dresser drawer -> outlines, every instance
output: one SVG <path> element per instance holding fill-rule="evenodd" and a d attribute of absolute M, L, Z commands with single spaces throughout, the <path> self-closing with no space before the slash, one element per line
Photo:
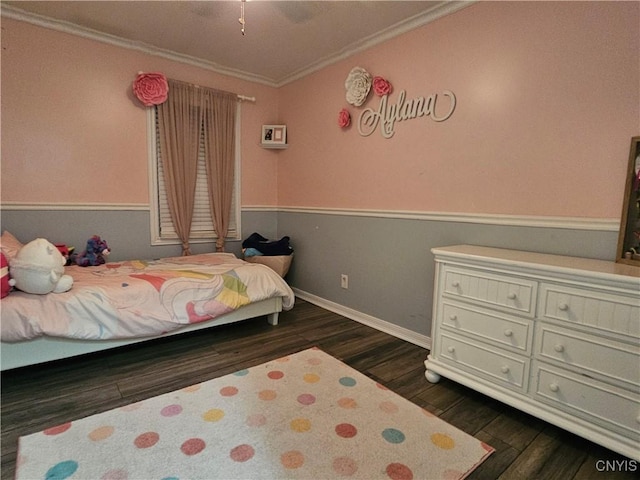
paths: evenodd
<path fill-rule="evenodd" d="M 485 272 L 475 272 L 471 270 L 460 270 L 453 267 L 447 267 L 444 271 L 444 293 L 451 296 L 476 302 L 487 305 L 493 308 L 497 307 L 506 311 L 512 311 L 519 312 L 528 316 L 533 316 L 534 312 L 537 282 L 511 276 Z"/>
<path fill-rule="evenodd" d="M 541 285 L 540 304 L 540 316 L 545 319 L 569 322 L 599 329 L 605 331 L 628 335 L 637 338 L 640 334 L 640 300 L 638 296 L 630 297 L 594 290 L 574 288 L 565 286 L 545 283 Z"/>
<path fill-rule="evenodd" d="M 442 318 L 441 323 L 444 327 L 453 331 L 460 332 L 515 349 L 521 353 L 531 353 L 533 321 L 524 318 L 512 317 L 497 312 L 493 312 L 470 305 L 461 305 L 444 300 L 442 306 Z"/>
<path fill-rule="evenodd" d="M 522 391 L 526 390 L 530 360 L 501 352 L 495 351 L 488 347 L 459 337 L 442 333 L 437 349 L 437 354 L 441 360 L 457 367 L 489 379 L 497 384 Z"/>
<path fill-rule="evenodd" d="M 434 288 L 432 328 L 432 349 L 425 363 L 427 380 L 434 383 L 444 376 L 604 446 L 622 455 L 640 461 L 640 297 L 640 273 L 631 266 L 605 261 L 466 245 L 432 248 L 436 265 Z"/>
<path fill-rule="evenodd" d="M 640 442 L 640 395 L 617 388 L 595 380 L 538 363 L 535 363 L 535 369 L 533 390 L 537 398 L 562 410 L 588 420 L 615 431 Z"/>
<path fill-rule="evenodd" d="M 561 366 L 570 366 L 612 382 L 616 381 L 626 383 L 625 387 L 640 390 L 640 346 L 627 344 L 571 330 L 553 325 L 537 324 L 535 354 L 538 359 L 553 362 Z"/>

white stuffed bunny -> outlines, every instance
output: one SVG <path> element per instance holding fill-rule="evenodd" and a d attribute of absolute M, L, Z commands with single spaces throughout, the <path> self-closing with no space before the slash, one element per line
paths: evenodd
<path fill-rule="evenodd" d="M 64 275 L 66 260 L 56 247 L 45 239 L 39 238 L 24 245 L 10 262 L 11 285 L 24 292 L 35 294 L 60 293 L 68 291 L 72 287 L 73 279 L 70 275 Z"/>

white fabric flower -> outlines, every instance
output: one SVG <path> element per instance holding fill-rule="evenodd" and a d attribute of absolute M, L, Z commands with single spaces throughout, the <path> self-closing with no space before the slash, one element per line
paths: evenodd
<path fill-rule="evenodd" d="M 366 70 L 360 67 L 354 67 L 350 72 L 345 82 L 346 94 L 346 99 L 348 103 L 357 107 L 362 105 L 365 101 L 369 93 L 372 82 L 372 77 Z"/>

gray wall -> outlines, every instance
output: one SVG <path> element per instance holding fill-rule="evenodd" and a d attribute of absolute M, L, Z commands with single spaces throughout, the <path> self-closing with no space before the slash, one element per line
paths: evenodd
<path fill-rule="evenodd" d="M 458 244 L 471 244 L 610 260 L 615 258 L 618 232 L 489 225 L 443 221 L 414 220 L 310 213 L 278 212 L 278 236 L 289 235 L 296 254 L 286 281 L 294 287 L 330 301 L 426 336 L 430 336 L 434 265 L 430 248 Z M 340 287 L 340 277 L 342 273 L 349 275 L 349 288 L 345 290 Z"/>
<path fill-rule="evenodd" d="M 181 255 L 180 245 L 151 246 L 150 225 L 150 213 L 145 210 L 133 210 L 129 211 L 117 210 L 11 210 L 4 209 L 1 214 L 0 223 L 1 230 L 7 230 L 24 243 L 42 236 L 55 244 L 60 243 L 75 247 L 77 252 L 85 249 L 87 239 L 96 234 L 106 240 L 112 251 L 108 261 L 119 261 L 129 259 L 149 259 Z M 260 212 L 245 211 L 241 216 L 242 239 L 256 231 L 270 238 L 276 234 L 277 215 L 274 211 Z M 203 253 L 215 251 L 215 242 L 191 244 L 192 253 Z M 241 241 L 229 241 L 226 246 L 226 250 L 239 256 L 241 252 Z"/>
<path fill-rule="evenodd" d="M 242 239 L 257 231 L 271 240 L 289 235 L 296 253 L 287 280 L 291 286 L 312 295 L 425 336 L 430 336 L 434 267 L 430 248 L 456 244 L 473 244 L 611 260 L 616 256 L 617 232 L 553 228 L 489 225 L 475 223 L 387 218 L 317 213 L 299 213 L 261 209 L 242 211 Z M 9 231 L 24 243 L 40 236 L 48 239 L 53 243 L 65 243 L 82 250 L 89 236 L 97 234 L 106 239 L 112 250 L 110 261 L 129 259 L 148 259 L 180 255 L 180 246 L 150 246 L 149 211 L 81 210 L 3 210 L 0 227 Z M 214 243 L 192 245 L 193 254 L 215 251 Z M 227 243 L 227 250 L 239 256 L 241 252 L 241 241 Z M 349 289 L 340 288 L 340 277 L 342 273 L 349 275 Z"/>

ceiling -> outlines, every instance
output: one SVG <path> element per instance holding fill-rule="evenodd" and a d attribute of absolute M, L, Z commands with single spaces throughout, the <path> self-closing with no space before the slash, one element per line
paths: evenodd
<path fill-rule="evenodd" d="M 274 86 L 280 86 L 371 46 L 469 5 L 464 1 L 330 1 L 285 1 L 251 0 L 244 2 L 245 18 L 245 36 L 241 32 L 240 17 L 242 2 L 238 0 L 219 1 L 9 1 L 2 0 L 2 15 L 116 44 L 191 63 L 223 73 Z"/>

